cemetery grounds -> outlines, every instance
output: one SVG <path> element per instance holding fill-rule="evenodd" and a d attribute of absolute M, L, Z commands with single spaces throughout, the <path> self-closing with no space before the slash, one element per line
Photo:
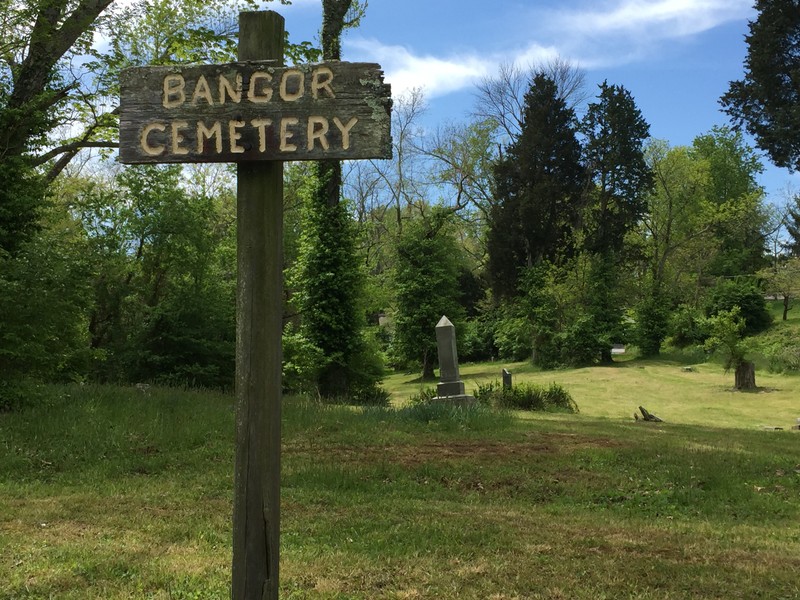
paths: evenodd
<path fill-rule="evenodd" d="M 394 398 L 390 409 L 331 406 L 287 397 L 283 411 L 281 599 L 460 599 L 745 598 L 796 599 L 800 594 L 800 434 L 790 428 L 800 416 L 800 377 L 757 372 L 758 393 L 731 392 L 732 376 L 713 363 L 693 364 L 684 356 L 645 361 L 627 357 L 608 367 L 541 372 L 526 364 L 485 363 L 461 368 L 467 390 L 499 378 L 502 367 L 511 369 L 516 382 L 559 383 L 571 392 L 581 411 L 578 415 L 407 406 L 407 399 L 423 387 L 411 374 L 393 374 L 384 382 Z M 229 597 L 234 424 L 232 396 L 209 392 L 74 385 L 47 387 L 42 402 L 22 412 L 0 414 L 0 599 L 217 599 Z M 635 422 L 633 414 L 640 405 L 664 419 L 664 423 Z"/>

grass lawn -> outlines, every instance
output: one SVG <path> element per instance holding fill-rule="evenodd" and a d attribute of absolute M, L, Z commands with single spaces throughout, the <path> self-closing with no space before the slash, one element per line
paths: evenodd
<path fill-rule="evenodd" d="M 731 393 L 732 375 L 709 363 L 684 373 L 681 361 L 625 361 L 612 366 L 542 373 L 524 364 L 468 365 L 461 370 L 468 386 L 499 378 L 502 366 L 509 366 L 517 381 L 558 382 L 571 391 L 581 410 L 579 415 L 499 413 L 480 408 L 439 413 L 403 408 L 409 395 L 421 389 L 414 376 L 398 374 L 387 379 L 395 408 L 365 410 L 288 401 L 284 402 L 281 599 L 459 599 L 800 598 L 800 433 L 787 429 L 800 415 L 800 378 L 757 372 L 758 393 Z M 217 599 L 229 597 L 233 450 L 232 398 L 223 395 L 154 389 L 148 395 L 130 389 L 78 386 L 49 388 L 50 401 L 20 413 L 0 414 L 0 599 Z M 631 415 L 642 404 L 666 423 L 635 423 Z M 784 431 L 764 431 L 760 425 L 785 426 Z"/>

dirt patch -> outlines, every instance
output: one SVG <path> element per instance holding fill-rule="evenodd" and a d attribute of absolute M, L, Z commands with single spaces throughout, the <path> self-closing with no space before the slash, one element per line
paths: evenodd
<path fill-rule="evenodd" d="M 545 454 L 568 454 L 583 449 L 620 447 L 624 444 L 618 440 L 565 433 L 527 434 L 525 441 L 468 440 L 422 441 L 414 444 L 373 446 L 344 446 L 338 445 L 325 447 L 324 454 L 329 458 L 338 462 L 363 462 L 381 460 L 404 466 L 412 466 L 433 462 L 443 462 L 467 459 L 474 463 L 522 460 Z M 304 454 L 302 447 L 290 446 L 286 448 L 288 454 Z M 321 451 L 318 446 L 313 452 Z"/>

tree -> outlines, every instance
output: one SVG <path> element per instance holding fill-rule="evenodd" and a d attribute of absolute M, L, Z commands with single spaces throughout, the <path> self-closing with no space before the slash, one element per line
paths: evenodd
<path fill-rule="evenodd" d="M 791 256 L 796 257 L 800 257 L 800 194 L 795 194 L 792 198 L 791 203 L 787 208 L 785 227 L 789 237 L 784 246 Z"/>
<path fill-rule="evenodd" d="M 532 64 L 526 69 L 512 63 L 501 64 L 496 76 L 483 78 L 478 84 L 478 100 L 474 114 L 481 122 L 492 122 L 505 142 L 512 141 L 521 135 L 525 118 L 525 96 L 538 75 L 544 75 L 556 84 L 558 98 L 564 101 L 567 108 L 577 112 L 589 95 L 585 88 L 585 71 L 561 57 L 554 57 L 548 61 Z"/>
<path fill-rule="evenodd" d="M 779 262 L 773 267 L 763 270 L 759 273 L 759 277 L 765 282 L 765 288 L 768 293 L 781 298 L 783 302 L 782 320 L 786 321 L 788 317 L 788 312 L 794 307 L 794 303 L 800 294 L 800 257 L 792 256 L 785 260 Z"/>
<path fill-rule="evenodd" d="M 141 166 L 124 168 L 112 181 L 103 181 L 98 177 L 75 181 L 71 209 L 78 216 L 86 236 L 85 260 L 92 268 L 93 302 L 86 303 L 90 310 L 87 327 L 90 349 L 105 359 L 96 362 L 89 375 L 95 379 L 125 382 L 154 381 L 163 383 L 224 388 L 233 384 L 235 327 L 235 226 L 232 213 L 235 202 L 231 188 L 203 188 L 176 166 Z"/>
<path fill-rule="evenodd" d="M 736 308 L 744 324 L 742 332 L 745 335 L 752 335 L 765 330 L 772 324 L 772 318 L 766 304 L 763 291 L 758 283 L 751 278 L 737 278 L 733 279 L 721 279 L 710 291 L 706 300 L 705 311 L 709 317 Z"/>
<path fill-rule="evenodd" d="M 459 303 L 459 294 L 460 252 L 451 229 L 452 212 L 433 207 L 428 217 L 421 217 L 407 222 L 395 248 L 395 263 L 392 280 L 395 291 L 395 298 L 393 351 L 402 363 L 421 365 L 423 379 L 433 379 L 435 359 L 437 355 L 435 332 L 436 324 L 444 314 L 452 321 L 458 323 L 463 314 L 463 310 Z"/>
<path fill-rule="evenodd" d="M 693 140 L 691 154 L 693 158 L 705 161 L 708 165 L 710 178 L 707 190 L 709 205 L 714 211 L 714 234 L 718 242 L 717 252 L 709 267 L 709 274 L 720 276 L 735 276 L 754 273 L 765 266 L 766 234 L 768 215 L 763 203 L 765 192 L 756 179 L 764 169 L 754 150 L 747 145 L 742 134 L 725 127 L 713 127 L 709 133 L 698 136 Z"/>
<path fill-rule="evenodd" d="M 584 137 L 583 158 L 589 180 L 588 203 L 583 215 L 583 248 L 592 256 L 589 282 L 592 288 L 587 309 L 597 327 L 613 341 L 622 342 L 625 336 L 623 324 L 624 304 L 618 283 L 623 261 L 622 251 L 626 236 L 639 222 L 645 211 L 645 196 L 652 188 L 653 176 L 644 155 L 644 143 L 649 134 L 649 127 L 626 88 L 602 82 L 597 102 L 590 103 L 580 129 Z M 602 353 L 603 362 L 611 362 L 611 344 Z"/>
<path fill-rule="evenodd" d="M 545 260 L 554 261 L 572 247 L 573 229 L 577 221 L 583 177 L 583 171 L 580 160 L 580 146 L 576 137 L 576 121 L 574 113 L 559 96 L 555 82 L 544 74 L 537 74 L 525 98 L 523 127 L 519 136 L 498 160 L 493 172 L 496 200 L 489 213 L 489 228 L 487 240 L 489 278 L 498 297 L 515 295 L 520 270 Z"/>
<path fill-rule="evenodd" d="M 733 368 L 735 372 L 735 390 L 756 390 L 755 371 L 755 366 L 753 362 L 746 360 L 747 348 L 743 341 L 745 326 L 745 322 L 741 315 L 738 306 L 728 310 L 719 312 L 706 320 L 705 327 L 709 335 L 705 342 L 705 349 L 712 353 L 721 354 L 726 372 Z"/>
<path fill-rule="evenodd" d="M 756 138 L 758 147 L 765 151 L 777 166 L 797 169 L 800 165 L 800 115 L 796 108 L 800 102 L 800 38 L 797 33 L 800 26 L 800 13 L 796 0 L 756 0 L 755 7 L 758 12 L 757 18 L 749 23 L 749 33 L 745 38 L 748 48 L 744 64 L 744 79 L 731 82 L 728 90 L 720 99 L 723 109 L 738 127 L 744 126 L 747 131 Z"/>
<path fill-rule="evenodd" d="M 306 219 L 298 264 L 298 301 L 302 322 L 302 332 L 310 342 L 324 353 L 326 360 L 318 375 L 318 387 L 320 395 L 332 397 L 344 395 L 356 385 L 356 357 L 365 353 L 360 331 L 363 326 L 360 303 L 363 292 L 363 279 L 357 254 L 352 222 L 347 206 L 341 199 L 342 170 L 340 161 L 324 160 L 312 165 L 312 178 L 306 208 Z M 353 0 L 323 0 L 323 19 L 321 35 L 322 58 L 326 60 L 341 60 L 341 32 L 358 24 L 366 7 Z"/>
<path fill-rule="evenodd" d="M 686 268 L 697 268 L 698 262 L 695 256 L 707 255 L 709 251 L 697 252 L 698 247 L 709 248 L 706 242 L 711 234 L 711 224 L 704 219 L 706 196 L 709 178 L 707 162 L 691 158 L 688 147 L 670 148 L 666 141 L 650 140 L 645 151 L 645 158 L 654 177 L 654 186 L 646 198 L 646 209 L 639 226 L 639 242 L 643 257 L 640 298 L 636 308 L 636 342 L 644 355 L 657 355 L 667 333 L 670 307 L 681 299 L 680 283 Z"/>
<path fill-rule="evenodd" d="M 644 143 L 649 135 L 649 127 L 630 93 L 623 87 L 602 82 L 597 102 L 591 103 L 581 124 L 580 130 L 584 137 L 583 158 L 592 187 L 589 192 L 591 199 L 584 217 L 585 247 L 593 253 L 617 252 L 621 249 L 626 234 L 637 224 L 645 210 L 645 196 L 652 188 L 653 176 L 644 154 Z"/>
<path fill-rule="evenodd" d="M 345 202 L 329 203 L 327 194 L 331 184 L 318 173 L 308 179 L 302 221 L 299 254 L 292 286 L 295 290 L 294 300 L 301 320 L 301 334 L 315 347 L 322 351 L 325 359 L 318 372 L 317 389 L 324 397 L 337 397 L 347 393 L 357 386 L 355 379 L 358 357 L 363 355 L 363 341 L 361 336 L 364 320 L 361 304 L 364 284 L 360 258 L 356 251 L 357 234 Z M 328 172 L 329 178 L 335 174 Z"/>

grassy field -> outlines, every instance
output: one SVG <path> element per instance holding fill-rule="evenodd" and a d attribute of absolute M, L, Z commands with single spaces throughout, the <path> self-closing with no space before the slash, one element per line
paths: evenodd
<path fill-rule="evenodd" d="M 570 390 L 581 408 L 579 415 L 499 413 L 481 409 L 440 412 L 400 406 L 421 386 L 412 376 L 396 375 L 387 380 L 397 408 L 364 410 L 285 401 L 281 599 L 435 599 L 800 598 L 800 432 L 762 430 L 761 424 L 789 426 L 799 415 L 800 378 L 759 373 L 758 383 L 770 391 L 748 394 L 730 392 L 731 376 L 712 364 L 684 372 L 680 361 L 646 362 L 629 359 L 614 366 L 544 373 L 522 364 L 509 365 L 518 381 L 559 382 Z M 79 386 L 48 388 L 49 401 L 20 413 L 0 414 L 0 599 L 219 599 L 229 596 L 233 433 L 232 399 L 223 395 L 155 389 L 146 395 L 131 389 Z M 466 387 L 499 377 L 501 364 L 465 366 Z M 635 422 L 631 415 L 639 404 L 666 420 L 661 424 Z"/>

